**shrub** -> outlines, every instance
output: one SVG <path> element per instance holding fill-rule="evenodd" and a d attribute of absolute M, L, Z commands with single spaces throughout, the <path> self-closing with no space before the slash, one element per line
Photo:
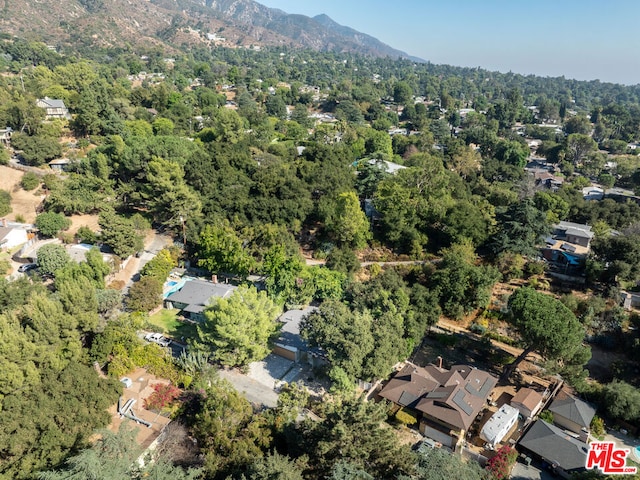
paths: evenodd
<path fill-rule="evenodd" d="M 5 275 L 10 272 L 11 268 L 11 263 L 7 260 L 0 260 L 0 275 Z"/>
<path fill-rule="evenodd" d="M 173 385 L 159 384 L 155 384 L 153 387 L 154 392 L 145 400 L 145 409 L 152 410 L 161 411 L 171 406 L 180 395 L 181 391 Z"/>
<path fill-rule="evenodd" d="M 25 173 L 20 182 L 21 187 L 25 190 L 28 191 L 34 190 L 36 188 L 41 184 L 40 179 L 35 173 L 31 172 Z"/>
<path fill-rule="evenodd" d="M 545 410 L 540 413 L 540 419 L 548 423 L 552 424 L 554 420 L 553 413 L 548 410 Z"/>
<path fill-rule="evenodd" d="M 477 323 L 472 323 L 469 327 L 470 331 L 477 334 L 482 335 L 486 332 L 486 327 Z"/>
<path fill-rule="evenodd" d="M 495 456 L 488 460 L 486 468 L 492 479 L 501 480 L 510 478 L 511 471 L 517 459 L 518 454 L 515 449 L 508 445 L 503 445 L 497 452 Z"/>
<path fill-rule="evenodd" d="M 593 436 L 599 439 L 603 439 L 606 432 L 605 430 L 604 423 L 603 419 L 596 415 L 592 419 L 590 426 L 591 432 Z"/>
<path fill-rule="evenodd" d="M 396 412 L 395 417 L 396 421 L 404 425 L 412 425 L 416 424 L 418 420 L 416 415 L 403 409 L 401 409 Z"/>
<path fill-rule="evenodd" d="M 93 245 L 97 243 L 97 234 L 91 230 L 88 226 L 81 226 L 78 230 L 76 234 L 76 239 L 82 243 L 90 244 Z"/>
<path fill-rule="evenodd" d="M 0 190 L 0 217 L 8 214 L 12 212 L 11 201 L 11 196 L 9 192 L 4 190 Z"/>
<path fill-rule="evenodd" d="M 68 229 L 71 224 L 71 221 L 63 215 L 59 213 L 45 212 L 36 217 L 35 225 L 43 236 L 48 237 L 55 237 L 59 231 Z"/>

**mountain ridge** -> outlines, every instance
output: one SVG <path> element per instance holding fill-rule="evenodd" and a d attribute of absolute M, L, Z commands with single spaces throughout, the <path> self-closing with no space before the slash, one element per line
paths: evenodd
<path fill-rule="evenodd" d="M 419 61 L 423 60 L 391 47 L 369 35 L 339 24 L 324 14 L 313 17 L 289 13 L 265 6 L 253 0 L 24 0 L 20 2 L 5 0 L 0 17 L 0 29 L 3 33 L 40 41 L 62 48 L 72 48 L 78 45 L 88 48 L 136 46 L 147 45 L 174 48 L 210 43 L 232 47 L 279 46 L 308 48 L 320 51 L 334 51 L 344 53 L 355 53 L 379 57 L 404 58 Z"/>

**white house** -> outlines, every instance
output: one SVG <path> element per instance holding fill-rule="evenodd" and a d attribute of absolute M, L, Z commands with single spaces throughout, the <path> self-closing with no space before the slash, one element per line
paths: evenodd
<path fill-rule="evenodd" d="M 9 250 L 17 246 L 27 243 L 28 239 L 28 230 L 33 226 L 9 222 L 3 219 L 0 225 L 0 250 L 3 249 Z"/>

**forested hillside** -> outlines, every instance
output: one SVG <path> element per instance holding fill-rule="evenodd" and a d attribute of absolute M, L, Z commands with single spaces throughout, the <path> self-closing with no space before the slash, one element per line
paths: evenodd
<path fill-rule="evenodd" d="M 196 47 L 168 58 L 161 49 L 96 49 L 84 56 L 62 56 L 42 44 L 4 36 L 0 45 L 0 129 L 12 128 L 11 140 L 0 149 L 0 164 L 35 169 L 20 188 L 44 195 L 36 220 L 38 238 L 58 237 L 62 242 L 40 248 L 37 274 L 0 279 L 0 478 L 91 478 L 87 472 L 105 471 L 103 478 L 447 479 L 452 467 L 461 478 L 478 479 L 489 475 L 474 464 L 441 455 L 417 456 L 399 439 L 386 403 L 365 402 L 354 392 L 358 381 L 386 380 L 397 363 L 416 356 L 431 327 L 443 317 L 479 334 L 479 350 L 494 372 L 509 374 L 523 360 L 493 351 L 492 338 L 538 355 L 540 375 L 559 375 L 599 407 L 599 415 L 632 426 L 640 420 L 638 315 L 620 307 L 620 289 L 634 290 L 640 277 L 640 159 L 640 87 L 499 73 L 353 55 L 270 48 L 261 51 Z M 278 407 L 255 412 L 248 401 L 215 373 L 220 366 L 245 368 L 269 352 L 280 311 L 311 305 L 319 307 L 302 321 L 302 338 L 320 351 L 327 365 L 313 374 L 332 383 L 326 398 L 311 397 L 296 384 L 283 387 Z M 104 410 L 115 404 L 123 386 L 116 380 L 143 366 L 182 389 L 156 401 L 175 422 L 181 447 L 159 449 L 157 461 L 137 469 L 131 432 L 90 437 L 110 422 Z M 140 337 L 150 323 L 149 311 L 162 304 L 163 285 L 173 267 L 192 265 L 204 277 L 225 279 L 239 287 L 232 296 L 203 307 L 203 322 L 185 333 L 190 353 L 177 357 Z M 541 250 L 560 221 L 589 225 L 593 232 L 591 248 L 574 272 L 552 270 Z M 111 281 L 121 262 L 144 252 L 149 231 L 167 232 L 176 242 L 147 263 L 122 302 L 123 284 Z M 96 246 L 79 264 L 71 260 L 62 244 L 97 244 L 117 260 L 108 266 Z M 590 346 L 614 353 L 617 362 L 597 375 L 589 370 Z M 63 100 L 70 117 L 54 119 L 35 103 L 44 98 Z M 85 226 L 70 236 L 68 216 L 96 215 L 99 228 Z M 0 215 L 14 221 L 11 192 L 0 191 Z M 584 188 L 602 189 L 602 200 L 586 201 Z M 66 172 L 54 173 L 50 160 L 66 158 Z M 498 282 L 511 294 L 493 294 Z M 569 282 L 549 273 L 573 274 Z M 101 379 L 92 362 L 108 375 Z"/>

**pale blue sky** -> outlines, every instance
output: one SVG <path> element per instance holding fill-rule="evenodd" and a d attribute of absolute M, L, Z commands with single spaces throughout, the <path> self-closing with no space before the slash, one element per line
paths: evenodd
<path fill-rule="evenodd" d="M 537 0 L 527 2 L 520 0 L 257 0 L 262 4 L 292 13 L 304 14 L 310 16 L 325 13 L 337 22 L 373 36 L 393 47 L 434 63 L 483 68 L 490 70 L 571 78 L 622 83 L 631 85 L 640 84 L 640 0 Z"/>

